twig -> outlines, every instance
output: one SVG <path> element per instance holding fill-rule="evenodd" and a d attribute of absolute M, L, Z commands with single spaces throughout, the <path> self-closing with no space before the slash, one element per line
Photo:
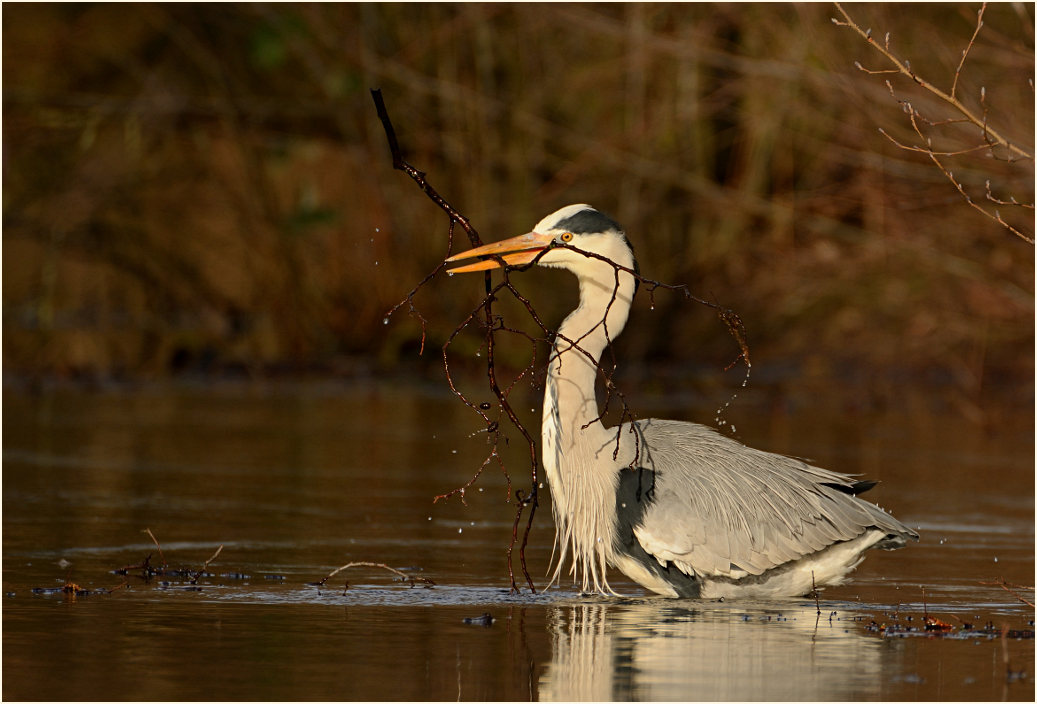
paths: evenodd
<path fill-rule="evenodd" d="M 978 117 L 955 97 L 941 90 L 915 73 L 908 63 L 903 62 L 888 49 L 888 33 L 884 45 L 880 45 L 873 38 L 870 30 L 864 30 L 856 24 L 839 2 L 834 5 L 846 21 L 832 20 L 836 25 L 850 27 L 862 37 L 896 67 L 896 71 L 910 78 L 916 83 L 956 109 L 967 119 L 982 130 L 993 142 L 1026 159 L 1033 158 L 1030 154 L 1009 141 L 987 125 L 985 120 Z M 976 32 L 977 34 L 982 24 L 981 18 L 977 25 Z M 968 46 L 971 47 L 975 39 L 975 32 Z M 980 19 L 985 8 L 985 3 L 980 12 Z M 956 80 L 952 91 L 956 89 Z M 858 64 L 861 71 L 865 69 Z M 963 54 L 962 63 L 966 60 Z M 958 73 L 962 70 L 959 64 Z"/>
<path fill-rule="evenodd" d="M 322 587 L 330 578 L 347 569 L 355 567 L 373 567 L 387 570 L 400 577 L 405 581 L 409 582 L 412 587 L 417 583 L 421 582 L 428 588 L 435 586 L 435 582 L 429 578 L 423 577 L 413 577 L 395 568 L 389 566 L 383 563 L 379 563 L 366 561 L 355 561 L 337 568 L 315 584 Z"/>
<path fill-rule="evenodd" d="M 152 532 L 150 528 L 145 528 L 144 532 L 145 532 L 149 535 L 156 546 L 158 550 L 161 562 L 164 568 L 168 563 L 166 562 L 159 542 L 155 536 Z"/>
<path fill-rule="evenodd" d="M 468 219 L 447 202 L 427 181 L 425 172 L 420 171 L 403 159 L 394 128 L 388 114 L 380 89 L 373 89 L 371 93 L 376 107 L 376 111 L 385 131 L 391 152 L 393 168 L 407 173 L 428 197 L 447 213 L 451 221 L 459 223 L 468 235 L 473 247 L 482 244 L 480 237 L 470 223 Z"/>
<path fill-rule="evenodd" d="M 996 209 L 992 214 L 972 199 L 965 189 L 962 183 L 955 178 L 953 174 L 938 157 L 937 153 L 930 149 L 924 151 L 938 169 L 950 182 L 965 200 L 967 204 L 987 217 L 993 219 L 1015 235 L 1031 244 L 1035 243 L 1034 239 L 1028 236 L 1005 221 Z M 924 138 L 915 118 L 916 114 L 912 109 L 909 113 L 912 126 L 920 137 Z"/>
<path fill-rule="evenodd" d="M 1013 589 L 1017 589 L 1034 591 L 1034 587 L 1029 587 L 1007 583 L 1004 577 L 999 577 L 997 581 L 992 582 L 982 581 L 978 583 L 989 586 L 999 586 L 1020 601 L 1032 608 L 1037 608 L 1034 603 L 1017 594 Z"/>
<path fill-rule="evenodd" d="M 538 475 L 536 445 L 532 436 L 520 421 L 498 383 L 494 364 L 495 330 L 492 306 L 494 300 L 491 290 L 491 277 L 488 271 L 484 278 L 487 296 L 480 308 L 485 311 L 487 358 L 487 376 L 499 408 L 529 444 L 531 463 L 531 489 L 527 498 L 517 500 L 516 525 L 526 507 L 530 507 L 529 526 L 537 506 Z M 452 246 L 453 225 L 458 223 L 466 233 L 473 247 L 481 245 L 482 241 L 478 233 L 467 218 L 451 205 L 428 183 L 425 173 L 412 166 L 404 159 L 390 118 L 380 90 L 371 90 L 376 110 L 385 131 L 391 154 L 393 168 L 405 172 L 433 202 L 447 214 L 450 220 L 450 238 L 448 242 L 448 255 Z M 414 314 L 413 297 L 423 284 L 428 281 L 443 268 L 442 263 L 405 298 Z M 467 405 L 475 409 L 474 404 L 458 391 L 449 376 L 449 368 L 446 362 L 446 346 L 444 346 L 444 366 L 452 390 Z M 520 552 L 520 563 L 530 589 L 535 592 L 535 588 L 526 566 L 524 548 L 526 542 L 524 538 Z M 517 591 L 512 566 L 511 555 L 516 538 L 514 534 L 508 549 L 508 568 L 512 589 Z M 499 422 L 493 431 L 495 450 L 500 437 Z M 423 326 L 422 351 L 424 347 L 425 331 L 425 319 L 418 314 Z M 488 417 L 480 411 L 489 428 L 491 423 Z M 467 325 L 467 320 L 455 333 Z M 399 308 L 398 303 L 389 314 Z"/>
<path fill-rule="evenodd" d="M 213 562 L 222 551 L 224 546 L 221 544 L 216 550 L 212 556 L 203 564 L 202 569 L 203 571 L 208 568 L 209 564 Z"/>
<path fill-rule="evenodd" d="M 205 571 L 208 567 L 217 557 L 222 551 L 224 546 L 221 544 L 214 553 L 202 566 L 196 573 L 194 577 L 191 581 L 191 584 L 196 584 L 198 579 L 205 574 Z"/>
<path fill-rule="evenodd" d="M 863 30 L 849 15 L 839 2 L 836 6 L 844 21 L 832 18 L 834 25 L 852 28 L 896 67 L 892 69 L 871 70 L 854 61 L 856 68 L 868 74 L 880 74 L 899 73 L 907 76 L 920 86 L 950 106 L 963 117 L 934 121 L 922 116 L 910 102 L 898 99 L 890 80 L 884 81 L 891 95 L 908 115 L 912 127 L 921 140 L 921 145 L 904 144 L 880 127 L 880 132 L 902 150 L 924 153 L 929 158 L 965 200 L 968 205 L 1026 242 L 1033 244 L 1035 239 L 1008 222 L 998 210 L 989 210 L 983 207 L 970 196 L 963 185 L 943 162 L 940 157 L 953 157 L 986 150 L 992 158 L 1012 162 L 1023 159 L 1032 160 L 1031 154 L 1005 138 L 988 123 L 989 110 L 984 86 L 980 90 L 980 106 L 983 114 L 978 115 L 957 98 L 957 87 L 967 59 L 984 24 L 983 17 L 988 4 L 984 2 L 977 14 L 976 24 L 955 71 L 949 95 L 920 76 L 911 68 L 910 62 L 897 57 L 890 49 L 890 36 L 888 31 L 882 44 L 875 41 L 870 30 Z M 920 122 L 931 127 L 962 123 L 971 124 L 980 129 L 981 143 L 976 146 L 954 151 L 938 151 L 933 148 L 932 140 L 921 131 Z M 987 200 L 1000 205 L 1021 205 L 1014 201 L 1006 202 L 992 197 L 988 180 L 987 185 Z M 1007 149 L 1007 159 L 999 154 L 995 148 Z"/>
<path fill-rule="evenodd" d="M 812 589 L 811 593 L 814 598 L 818 617 L 820 616 L 821 612 L 819 601 L 819 596 L 816 585 L 814 571 L 811 569 Z"/>
<path fill-rule="evenodd" d="M 567 345 L 566 349 L 583 355 L 596 364 L 607 391 L 604 407 L 597 420 L 602 420 L 613 397 L 617 397 L 622 405 L 614 455 L 618 454 L 621 428 L 624 422 L 636 419 L 612 378 L 617 368 L 614 358 L 609 370 L 579 345 L 582 339 L 570 340 L 558 335 L 543 323 L 532 304 L 510 281 L 510 272 L 531 268 L 544 256 L 542 252 L 529 263 L 518 267 L 511 267 L 501 258 L 502 280 L 494 286 L 489 270 L 484 276 L 485 295 L 478 305 L 457 325 L 442 347 L 443 368 L 450 390 L 484 422 L 492 448 L 474 475 L 463 485 L 435 497 L 434 501 L 458 496 L 466 505 L 465 494 L 491 462 L 496 462 L 506 479 L 509 500 L 512 495 L 510 475 L 499 452 L 501 442 L 508 443 L 502 427 L 504 417 L 523 436 L 529 450 L 530 491 L 514 490 L 516 510 L 507 556 L 508 572 L 512 589 L 518 591 L 511 562 L 515 545 L 519 544 L 519 561 L 529 589 L 535 593 L 536 589 L 527 569 L 525 551 L 538 503 L 539 469 L 536 440 L 520 420 L 508 398 L 519 381 L 527 376 L 532 379 L 537 368 L 537 347 L 539 343 Z M 448 352 L 455 339 L 476 320 L 483 326 L 487 380 L 496 402 L 496 413 L 490 413 L 492 406 L 487 403 L 476 403 L 457 388 L 451 370 Z M 671 285 L 645 278 L 632 269 L 622 266 L 599 254 L 585 251 L 567 244 L 557 243 L 551 247 L 564 247 L 607 263 L 615 269 L 616 286 L 600 324 L 609 339 L 606 323 L 608 312 L 618 293 L 620 272 L 626 272 L 644 285 L 654 305 L 654 292 L 659 288 L 681 292 L 685 298 L 713 308 L 737 342 L 740 352 L 735 361 L 742 360 L 750 368 L 749 353 L 744 326 L 736 313 L 719 305 L 693 296 L 686 285 Z M 473 246 L 480 246 L 481 239 L 472 224 L 429 185 L 425 174 L 407 163 L 402 156 L 397 138 L 380 92 L 372 91 L 376 109 L 384 127 L 392 156 L 393 167 L 408 174 L 419 186 L 450 218 L 447 253 L 452 252 L 454 224 L 458 224 L 465 230 Z M 532 361 L 507 385 L 499 383 L 495 361 L 497 333 L 510 333 L 523 337 L 532 345 Z M 493 307 L 501 293 L 507 293 L 521 303 L 540 332 L 539 338 L 507 325 L 502 316 L 495 314 Z M 422 323 L 422 352 L 426 333 L 426 320 L 416 309 L 413 300 L 418 291 L 445 267 L 441 263 L 387 313 L 386 319 L 405 304 Z M 521 541 L 517 533 L 525 508 L 529 508 Z M 635 463 L 640 450 L 639 439 L 635 433 Z"/>
<path fill-rule="evenodd" d="M 986 191 L 985 195 L 988 200 L 997 204 L 1005 206 L 1014 206 L 1029 210 L 1034 210 L 1035 206 L 1034 203 L 1021 203 L 1011 196 L 1009 201 L 1005 201 L 994 196 L 991 191 L 990 180 L 988 179 L 985 184 Z"/>
<path fill-rule="evenodd" d="M 988 3 L 984 1 L 978 13 L 976 26 L 967 46 L 962 52 L 962 56 L 955 73 L 950 93 L 950 97 L 955 97 L 958 81 L 968 55 L 973 46 L 981 28 L 983 27 L 983 21 L 982 19 Z"/>

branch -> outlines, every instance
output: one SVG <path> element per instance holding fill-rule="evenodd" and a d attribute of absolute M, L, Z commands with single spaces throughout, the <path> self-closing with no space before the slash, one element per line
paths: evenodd
<path fill-rule="evenodd" d="M 221 544 L 212 555 L 195 574 L 191 580 L 191 584 L 196 584 L 198 579 L 205 574 L 205 571 L 208 567 L 218 556 L 222 551 L 224 546 Z"/>
<path fill-rule="evenodd" d="M 966 61 L 982 28 L 986 2 L 978 10 L 976 25 L 955 71 L 950 94 L 946 93 L 923 79 L 911 69 L 910 62 L 901 60 L 889 49 L 890 37 L 888 31 L 881 45 L 872 38 L 871 30 L 861 30 L 838 1 L 836 7 L 846 21 L 832 18 L 833 24 L 852 28 L 897 68 L 877 70 L 866 69 L 858 62 L 853 62 L 859 70 L 869 74 L 903 73 L 919 85 L 951 106 L 964 117 L 936 121 L 927 119 L 909 102 L 898 98 L 890 80 L 885 82 L 890 94 L 908 115 L 912 129 L 922 142 L 918 145 L 905 144 L 880 127 L 879 132 L 900 149 L 925 154 L 972 208 L 1030 244 L 1034 243 L 1034 238 L 1006 221 L 999 210 L 985 208 L 974 200 L 944 162 L 943 158 L 960 156 L 987 150 L 992 158 L 1012 162 L 1031 158 L 1029 153 L 1011 143 L 989 125 L 985 86 L 980 89 L 981 116 L 977 116 L 957 99 L 957 86 Z M 919 123 L 924 123 L 930 127 L 968 123 L 980 128 L 982 140 L 980 144 L 965 149 L 938 151 L 933 148 L 932 139 L 923 133 Z M 995 204 L 1028 208 L 1013 199 L 1007 202 L 993 197 L 988 180 L 986 186 L 986 200 Z M 996 146 L 1008 149 L 1008 158 L 1000 157 L 995 150 Z"/>
<path fill-rule="evenodd" d="M 1027 587 L 1008 583 L 1002 575 L 995 582 L 982 581 L 978 582 L 983 585 L 994 586 L 999 586 L 1018 600 L 1032 608 L 1035 608 L 1035 604 L 1014 591 L 1014 589 L 1034 591 L 1034 587 Z"/>
<path fill-rule="evenodd" d="M 523 271 L 536 265 L 545 253 L 541 252 L 530 263 L 513 268 L 500 258 L 502 279 L 494 285 L 488 270 L 485 275 L 485 293 L 482 299 L 454 329 L 442 346 L 443 368 L 449 387 L 458 399 L 479 416 L 484 423 L 491 449 L 473 476 L 463 485 L 435 497 L 434 502 L 458 496 L 466 506 L 466 492 L 480 478 L 486 467 L 495 462 L 506 478 L 508 497 L 512 495 L 511 478 L 500 452 L 501 443 L 507 444 L 509 438 L 503 433 L 504 419 L 523 436 L 529 451 L 530 491 L 514 490 L 517 506 L 510 543 L 507 551 L 509 575 L 512 589 L 517 591 L 512 565 L 513 549 L 519 541 L 518 530 L 524 510 L 530 508 L 519 548 L 520 563 L 529 589 L 535 593 L 536 589 L 529 575 L 524 554 L 538 503 L 539 469 L 536 441 L 518 417 L 508 398 L 520 380 L 534 377 L 538 367 L 538 344 L 564 345 L 595 363 L 607 391 L 604 407 L 597 420 L 602 420 L 613 397 L 618 398 L 621 408 L 614 457 L 618 455 L 622 424 L 637 419 L 612 378 L 618 366 L 613 357 L 611 369 L 607 369 L 579 345 L 583 338 L 572 340 L 559 335 L 544 324 L 531 302 L 510 281 L 512 271 Z M 487 376 L 490 388 L 496 400 L 496 413 L 490 403 L 474 401 L 457 388 L 450 366 L 449 349 L 459 335 L 477 321 L 483 326 Z M 681 292 L 685 298 L 713 308 L 735 338 L 740 350 L 738 358 L 745 361 L 748 378 L 749 351 L 744 328 L 738 315 L 732 311 L 694 296 L 685 285 L 671 285 L 645 278 L 636 271 L 620 265 L 601 255 L 557 242 L 553 247 L 563 247 L 610 264 L 615 269 L 616 285 L 601 322 L 609 341 L 606 318 L 618 292 L 620 272 L 628 273 L 644 285 L 654 305 L 654 292 L 660 288 Z M 395 168 L 408 174 L 419 186 L 450 218 L 447 253 L 452 251 L 454 223 L 461 224 L 475 247 L 482 244 L 478 234 L 468 221 L 429 185 L 424 173 L 409 165 L 402 157 L 395 133 L 379 92 L 372 91 L 378 113 L 385 129 Z M 495 362 L 498 333 L 509 333 L 524 338 L 532 346 L 531 362 L 506 385 L 499 383 Z M 504 318 L 494 312 L 493 307 L 501 294 L 508 294 L 523 305 L 540 334 L 532 335 L 505 324 Z M 387 313 L 386 319 L 406 303 L 422 324 L 422 351 L 424 347 L 427 322 L 414 305 L 414 296 L 445 267 L 445 262 L 440 264 Z M 635 464 L 641 449 L 641 439 L 635 434 Z"/>
<path fill-rule="evenodd" d="M 523 498 L 516 492 L 517 508 L 515 523 L 516 527 L 525 508 L 530 508 L 526 532 L 519 553 L 522 570 L 531 591 L 536 591 L 526 565 L 524 549 L 537 505 L 538 474 L 536 445 L 532 436 L 518 418 L 497 381 L 494 360 L 495 339 L 494 316 L 492 310 L 491 278 L 488 271 L 484 278 L 488 298 L 481 307 L 485 311 L 487 358 L 487 376 L 500 410 L 523 436 L 529 445 L 531 468 L 531 491 Z M 453 245 L 453 229 L 455 222 L 464 229 L 473 247 L 481 245 L 482 240 L 468 219 L 442 197 L 427 181 L 425 173 L 412 166 L 403 158 L 395 132 L 380 90 L 371 91 L 377 114 L 384 128 L 392 159 L 393 168 L 405 172 L 433 202 L 448 215 L 450 222 L 448 255 Z M 422 286 L 433 278 L 443 267 L 442 262 L 402 301 L 390 310 L 385 320 L 406 301 L 412 314 L 422 321 L 422 352 L 425 339 L 425 320 L 413 305 L 413 297 Z M 508 568 L 512 589 L 517 591 L 512 566 L 512 551 L 517 537 L 513 530 L 513 537 L 508 549 Z M 499 423 L 491 422 L 487 416 L 479 411 L 489 427 L 493 426 L 494 452 L 501 437 Z M 476 407 L 456 389 L 450 376 L 444 347 L 444 367 L 453 392 L 472 408 Z M 510 477 L 498 456 L 498 461 L 504 472 L 510 488 Z M 485 464 L 468 485 L 477 479 Z"/>
<path fill-rule="evenodd" d="M 149 535 L 156 546 L 157 550 L 158 549 L 160 560 L 161 558 L 163 567 L 167 566 L 167 563 L 162 552 L 159 542 L 149 527 L 143 530 Z"/>
<path fill-rule="evenodd" d="M 385 564 L 366 561 L 355 561 L 342 566 L 334 570 L 314 585 L 319 587 L 324 585 L 330 578 L 347 569 L 355 567 L 373 567 L 387 570 L 400 577 L 412 587 L 419 582 L 425 585 L 426 589 L 436 585 L 434 581 L 425 577 L 412 577 L 401 571 Z M 348 582 L 345 587 L 348 589 Z"/>
<path fill-rule="evenodd" d="M 388 114 L 380 89 L 372 89 L 371 93 L 376 107 L 376 111 L 385 131 L 391 154 L 393 168 L 407 173 L 430 199 L 448 214 L 452 222 L 456 222 L 461 225 L 468 235 L 473 247 L 481 245 L 481 239 L 466 217 L 454 208 L 428 184 L 425 178 L 426 174 L 411 165 L 403 159 L 394 129 Z"/>
<path fill-rule="evenodd" d="M 1012 233 L 1031 244 L 1034 244 L 1034 239 L 1028 236 L 1005 221 L 998 210 L 994 210 L 992 213 L 973 200 L 962 185 L 946 167 L 938 157 L 939 153 L 930 149 L 918 150 L 924 152 L 963 197 L 968 205 L 989 218 L 996 221 Z M 926 139 L 918 126 L 915 113 L 909 103 L 905 103 L 908 110 L 912 126 L 921 139 Z"/>
<path fill-rule="evenodd" d="M 916 83 L 956 109 L 970 122 L 981 129 L 992 142 L 1009 150 L 1020 158 L 1031 159 L 1032 155 L 1008 141 L 986 123 L 985 119 L 979 118 L 955 97 L 958 76 L 966 57 L 974 42 L 975 37 L 982 25 L 982 14 L 986 7 L 986 2 L 980 11 L 976 29 L 963 55 L 956 74 L 951 94 L 944 92 L 915 73 L 910 67 L 910 62 L 903 62 L 889 50 L 889 33 L 885 37 L 884 45 L 880 45 L 873 39 L 871 30 L 864 30 L 856 24 L 839 2 L 833 3 L 846 21 L 839 21 L 833 17 L 832 22 L 838 26 L 847 26 L 854 30 L 896 67 L 895 71 L 909 77 Z M 879 73 L 865 69 L 858 62 L 857 67 L 869 73 Z M 882 72 L 894 72 L 891 70 Z"/>
<path fill-rule="evenodd" d="M 982 18 L 987 6 L 987 2 L 984 2 L 977 14 L 977 21 L 976 26 L 967 46 L 962 52 L 962 57 L 956 70 L 950 93 L 951 98 L 956 97 L 956 90 L 959 78 L 965 63 L 967 57 L 975 42 L 980 30 L 983 26 Z"/>

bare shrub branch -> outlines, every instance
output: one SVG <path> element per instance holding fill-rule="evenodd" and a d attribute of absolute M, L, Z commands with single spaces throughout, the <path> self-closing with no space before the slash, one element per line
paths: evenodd
<path fill-rule="evenodd" d="M 1004 147 L 1019 158 L 1033 159 L 1029 153 L 1009 141 L 987 125 L 985 120 L 978 117 L 954 96 L 958 79 L 968 52 L 971 48 L 982 25 L 982 14 L 986 7 L 985 2 L 979 12 L 979 19 L 976 30 L 972 37 L 955 74 L 955 80 L 951 94 L 946 93 L 914 72 L 910 67 L 910 61 L 902 61 L 889 50 L 889 36 L 888 32 L 883 45 L 878 44 L 871 36 L 871 30 L 864 30 L 855 23 L 839 2 L 834 4 L 846 21 L 832 20 L 836 25 L 850 27 L 881 53 L 896 66 L 896 70 L 880 71 L 884 73 L 898 72 L 910 78 L 916 83 L 956 109 L 968 120 L 981 129 L 988 135 L 992 143 Z M 856 62 L 857 67 L 868 73 L 879 73 L 879 71 L 868 71 Z"/>
<path fill-rule="evenodd" d="M 879 43 L 873 38 L 871 29 L 866 30 L 856 23 L 839 2 L 834 5 L 843 19 L 831 18 L 834 25 L 851 28 L 895 67 L 891 69 L 868 69 L 855 60 L 854 67 L 867 74 L 902 74 L 949 106 L 960 116 L 939 120 L 932 120 L 923 116 L 910 101 L 898 98 L 891 82 L 886 79 L 886 84 L 892 97 L 897 101 L 908 116 L 911 127 L 920 140 L 920 144 L 907 144 L 880 128 L 880 132 L 900 149 L 925 154 L 965 200 L 968 205 L 1021 239 L 1033 244 L 1033 235 L 1006 221 L 999 210 L 983 206 L 971 197 L 961 180 L 956 178 L 943 159 L 983 152 L 1000 161 L 1014 162 L 1022 160 L 1033 162 L 1031 153 L 1006 137 L 988 122 L 989 110 L 985 87 L 981 87 L 979 99 L 980 114 L 958 99 L 959 80 L 983 26 L 983 16 L 988 4 L 984 2 L 977 13 L 975 27 L 955 70 L 949 93 L 942 90 L 912 69 L 909 61 L 898 57 L 890 48 L 890 33 L 886 33 L 883 42 Z M 979 130 L 979 142 L 973 146 L 954 150 L 938 150 L 933 147 L 932 138 L 921 129 L 923 124 L 929 127 L 937 127 L 955 124 L 971 125 Z M 995 204 L 1017 206 L 1032 210 L 1034 206 L 1018 203 L 1013 196 L 1008 202 L 992 196 L 989 178 L 986 182 L 986 198 Z"/>
<path fill-rule="evenodd" d="M 434 503 L 457 496 L 464 504 L 467 490 L 474 485 L 488 465 L 495 463 L 506 477 L 508 502 L 514 496 L 517 505 L 511 539 L 507 552 L 508 572 L 512 589 L 517 591 L 512 559 L 514 547 L 519 543 L 519 560 L 528 588 L 535 593 L 536 589 L 528 571 L 524 554 L 538 504 L 539 470 L 536 440 L 519 418 L 508 398 L 521 380 L 533 382 L 542 363 L 537 346 L 565 343 L 569 349 L 583 355 L 596 364 L 607 394 L 598 420 L 603 420 L 615 397 L 620 405 L 614 456 L 618 454 L 623 423 L 636 420 L 636 416 L 612 378 L 618 366 L 613 356 L 608 369 L 580 346 L 581 338 L 574 340 L 561 336 L 545 324 L 531 302 L 511 281 L 510 273 L 534 267 L 543 255 L 542 251 L 531 263 L 516 267 L 507 266 L 502 258 L 501 280 L 494 285 L 489 270 L 485 275 L 485 296 L 453 330 L 442 347 L 442 362 L 448 385 L 456 397 L 483 420 L 490 452 L 469 480 L 459 487 L 434 497 Z M 475 323 L 483 327 L 487 379 L 496 401 L 496 408 L 488 402 L 476 403 L 458 388 L 451 370 L 449 351 L 458 336 Z M 566 248 L 607 263 L 615 269 L 616 284 L 601 323 L 611 344 L 605 320 L 618 292 L 620 271 L 635 276 L 654 304 L 655 290 L 662 289 L 680 293 L 686 299 L 714 309 L 736 341 L 740 353 L 728 369 L 741 359 L 750 369 L 749 352 L 744 326 L 735 312 L 694 296 L 686 285 L 668 284 L 650 279 L 601 255 L 561 243 L 550 246 Z M 371 91 L 378 114 L 385 128 L 395 168 L 408 174 L 419 186 L 449 217 L 447 256 L 452 253 L 454 225 L 458 224 L 465 230 L 473 246 L 482 245 L 481 239 L 468 220 L 429 185 L 425 174 L 404 161 L 380 91 Z M 499 382 L 495 362 L 495 350 L 501 333 L 525 340 L 531 347 L 530 363 L 520 370 L 510 382 L 503 385 Z M 501 453 L 501 447 L 508 444 L 505 425 L 520 432 L 529 450 L 530 488 L 528 492 L 518 489 L 512 491 L 512 480 Z M 502 294 L 508 294 L 523 306 L 539 333 L 532 335 L 506 322 L 503 316 L 495 312 L 494 305 Z M 426 321 L 414 304 L 414 296 L 445 267 L 442 262 L 387 313 L 386 319 L 406 304 L 412 316 L 418 318 L 422 326 L 422 352 L 426 336 Z M 526 508 L 530 508 L 520 542 L 518 533 L 521 520 Z M 641 442 L 634 432 L 635 462 L 639 456 Z"/>

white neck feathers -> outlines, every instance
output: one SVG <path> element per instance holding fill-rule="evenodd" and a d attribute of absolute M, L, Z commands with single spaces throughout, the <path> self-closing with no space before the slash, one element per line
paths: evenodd
<path fill-rule="evenodd" d="M 578 276 L 581 302 L 559 327 L 549 363 L 544 401 L 542 434 L 544 466 L 551 488 L 555 518 L 557 560 L 552 581 L 558 580 L 569 546 L 573 552 L 571 572 L 575 576 L 578 564 L 582 572 L 582 590 L 608 588 L 604 570 L 612 552 L 616 471 L 609 448 L 611 435 L 601 423 L 595 391 L 599 360 L 604 349 L 619 335 L 627 321 L 635 288 L 634 277 L 604 261 L 567 252 L 566 260 L 544 264 L 568 269 Z M 627 268 L 633 268 L 632 254 L 624 242 L 612 236 L 616 247 L 602 255 Z"/>

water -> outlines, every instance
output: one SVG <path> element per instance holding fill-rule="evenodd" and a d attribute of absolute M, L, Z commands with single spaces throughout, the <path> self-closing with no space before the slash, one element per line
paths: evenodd
<path fill-rule="evenodd" d="M 809 453 L 822 465 L 883 480 L 870 496 L 923 534 L 922 542 L 899 551 L 872 553 L 847 586 L 827 589 L 817 607 L 812 600 L 702 602 L 652 599 L 616 574 L 612 585 L 633 599 L 582 597 L 568 585 L 537 594 L 509 591 L 506 550 L 515 514 L 510 492 L 528 487 L 521 446 L 514 438 L 506 458 L 513 484 L 491 463 L 464 499 L 432 500 L 468 482 L 488 453 L 482 421 L 438 385 L 312 385 L 275 387 L 166 387 L 88 392 L 61 388 L 34 394 L 5 388 L 3 440 L 3 695 L 5 699 L 192 699 L 487 700 L 1033 699 L 1033 638 L 1001 639 L 981 631 L 987 623 L 1033 633 L 1033 593 L 997 584 L 1034 586 L 1033 417 L 1010 410 L 993 414 L 986 425 L 918 410 L 918 403 L 881 413 L 813 411 L 807 401 L 776 404 L 744 397 L 725 412 L 747 444 L 790 453 Z M 542 586 L 553 533 L 545 494 L 527 552 L 532 576 Z M 708 419 L 717 401 L 672 398 L 643 400 L 642 413 Z M 957 628 L 953 638 L 890 634 L 879 626 L 921 627 L 925 611 Z M 167 565 L 186 572 L 143 580 L 140 567 L 115 575 L 117 568 L 161 564 L 159 550 L 145 529 L 157 538 Z M 383 568 L 353 567 L 316 586 L 331 571 L 354 560 L 384 563 L 419 581 L 413 587 Z M 91 593 L 74 596 L 59 591 L 68 581 Z M 223 550 L 192 583 L 221 544 Z"/>

